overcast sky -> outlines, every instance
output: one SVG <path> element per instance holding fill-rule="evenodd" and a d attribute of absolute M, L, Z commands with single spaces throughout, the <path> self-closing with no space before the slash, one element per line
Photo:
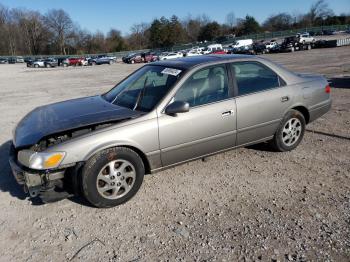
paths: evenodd
<path fill-rule="evenodd" d="M 178 0 L 174 1 L 156 0 L 122 0 L 118 1 L 112 0 L 11 0 L 0 0 L 0 3 L 8 7 L 20 7 L 39 11 L 43 13 L 52 8 L 61 8 L 67 11 L 71 15 L 72 19 L 80 25 L 84 29 L 94 32 L 98 30 L 105 32 L 112 28 L 120 30 L 125 34 L 129 33 L 131 26 L 136 23 L 146 22 L 150 22 L 155 18 L 163 16 L 169 17 L 174 14 L 181 18 L 184 18 L 191 14 L 195 16 L 205 13 L 212 19 L 221 23 L 225 22 L 225 18 L 228 12 L 234 11 L 236 18 L 243 17 L 248 14 L 256 17 L 259 22 L 264 21 L 269 15 L 281 12 L 288 12 L 292 14 L 305 13 L 314 1 L 310 0 L 250 0 L 246 1 L 238 0 L 223 0 L 217 1 L 199 0 Z M 344 13 L 350 13 L 350 0 L 328 0 L 329 6 L 333 9 L 336 14 Z"/>

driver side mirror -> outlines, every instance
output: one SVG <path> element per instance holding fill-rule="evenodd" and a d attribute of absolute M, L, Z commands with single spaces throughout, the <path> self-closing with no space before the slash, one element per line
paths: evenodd
<path fill-rule="evenodd" d="M 178 113 L 185 113 L 189 111 L 190 107 L 188 102 L 180 101 L 175 101 L 167 106 L 165 110 L 165 113 L 169 115 L 176 115 Z"/>

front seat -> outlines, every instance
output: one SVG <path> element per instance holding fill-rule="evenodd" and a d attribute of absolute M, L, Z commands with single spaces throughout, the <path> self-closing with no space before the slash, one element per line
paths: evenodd
<path fill-rule="evenodd" d="M 221 100 L 225 99 L 227 96 L 227 88 L 225 85 L 225 80 L 224 71 L 216 68 L 215 69 L 211 71 L 208 77 L 208 82 L 202 90 L 200 90 L 198 99 L 198 104 L 203 104 L 210 103 Z"/>
<path fill-rule="evenodd" d="M 192 80 L 186 82 L 179 90 L 176 94 L 175 99 L 175 101 L 179 101 L 188 102 L 191 107 L 195 106 L 196 104 L 196 96 L 198 92 L 198 85 L 197 81 L 192 79 Z"/>

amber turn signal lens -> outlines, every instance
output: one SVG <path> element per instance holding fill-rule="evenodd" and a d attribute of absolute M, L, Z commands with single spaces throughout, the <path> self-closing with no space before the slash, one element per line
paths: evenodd
<path fill-rule="evenodd" d="M 60 153 L 56 153 L 58 154 L 55 154 L 46 159 L 44 163 L 44 167 L 46 168 L 50 168 L 55 167 L 59 164 L 62 159 L 64 155 Z"/>

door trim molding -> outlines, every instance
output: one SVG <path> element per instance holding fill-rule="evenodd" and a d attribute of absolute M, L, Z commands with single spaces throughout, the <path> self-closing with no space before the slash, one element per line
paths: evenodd
<path fill-rule="evenodd" d="M 162 154 L 163 152 L 168 152 L 174 150 L 191 146 L 212 140 L 217 140 L 215 139 L 221 138 L 227 136 L 231 136 L 237 133 L 237 132 L 235 129 L 234 131 L 230 131 L 225 133 L 220 134 L 204 138 L 193 141 L 180 144 L 165 148 L 160 150 Z"/>

